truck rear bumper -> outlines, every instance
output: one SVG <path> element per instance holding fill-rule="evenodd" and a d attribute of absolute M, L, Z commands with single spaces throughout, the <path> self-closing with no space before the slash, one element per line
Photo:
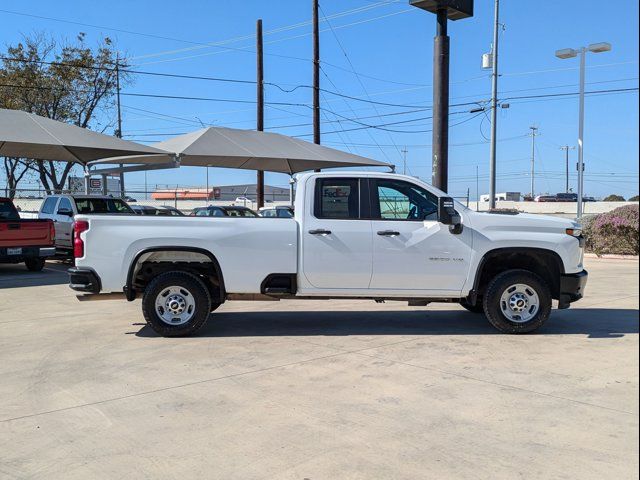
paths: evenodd
<path fill-rule="evenodd" d="M 561 275 L 560 284 L 560 292 L 558 308 L 561 309 L 565 309 L 569 307 L 570 303 L 580 300 L 583 296 L 588 278 L 588 274 L 586 270 L 573 274 L 567 274 Z"/>
<path fill-rule="evenodd" d="M 70 278 L 69 287 L 73 290 L 86 293 L 98 294 L 101 290 L 101 282 L 99 277 L 93 269 L 85 267 L 73 267 L 67 270 Z"/>
<path fill-rule="evenodd" d="M 5 263 L 19 263 L 31 258 L 43 258 L 55 255 L 55 247 L 41 247 L 35 246 L 21 247 L 7 247 L 0 248 L 0 262 Z"/>

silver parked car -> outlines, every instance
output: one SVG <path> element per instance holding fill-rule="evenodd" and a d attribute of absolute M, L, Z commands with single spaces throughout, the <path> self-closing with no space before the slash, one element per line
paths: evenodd
<path fill-rule="evenodd" d="M 45 197 L 38 214 L 38 219 L 50 219 L 54 222 L 55 230 L 55 242 L 56 250 L 64 254 L 68 254 L 73 251 L 73 223 L 75 215 L 80 214 L 122 214 L 133 215 L 133 211 L 127 203 L 121 199 L 107 196 L 55 194 Z"/>

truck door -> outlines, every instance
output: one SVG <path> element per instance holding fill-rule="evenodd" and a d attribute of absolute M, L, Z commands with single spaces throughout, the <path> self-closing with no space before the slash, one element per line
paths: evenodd
<path fill-rule="evenodd" d="M 368 201 L 367 191 L 368 187 L 366 179 L 346 177 L 322 177 L 314 179 L 313 196 L 306 197 L 308 201 L 301 233 L 302 267 L 304 277 L 314 288 L 335 290 L 358 289 L 368 289 L 372 271 L 372 238 L 371 221 L 364 218 L 363 198 Z"/>
<path fill-rule="evenodd" d="M 410 292 L 422 291 L 425 295 L 449 292 L 459 292 L 462 288 L 468 273 L 471 251 L 471 231 L 467 227 L 461 234 L 453 235 L 446 226 L 438 222 L 438 197 L 421 186 L 406 181 L 395 179 L 371 178 L 370 185 L 373 249 L 373 270 L 370 289 L 384 291 L 396 290 Z"/>
<path fill-rule="evenodd" d="M 61 248 L 72 249 L 73 214 L 73 209 L 70 200 L 65 197 L 61 197 L 58 203 L 54 218 L 56 237 L 56 245 Z"/>

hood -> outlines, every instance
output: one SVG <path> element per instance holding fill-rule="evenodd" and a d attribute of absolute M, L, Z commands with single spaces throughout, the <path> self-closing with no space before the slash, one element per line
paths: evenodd
<path fill-rule="evenodd" d="M 531 231 L 555 233 L 561 232 L 568 228 L 581 228 L 580 224 L 570 219 L 543 215 L 523 213 L 511 214 L 480 212 L 472 212 L 472 225 L 483 228 L 487 230 L 497 230 L 506 231 L 510 230 L 517 231 Z"/>

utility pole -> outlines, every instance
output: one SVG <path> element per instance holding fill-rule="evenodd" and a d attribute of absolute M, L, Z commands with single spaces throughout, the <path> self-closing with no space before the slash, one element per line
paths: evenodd
<path fill-rule="evenodd" d="M 117 118 L 117 130 L 116 135 L 118 138 L 122 138 L 122 128 L 121 111 L 120 88 L 119 61 L 119 55 L 117 55 L 116 60 L 116 65 L 115 70 L 116 76 Z M 119 174 L 120 186 L 120 197 L 124 199 L 125 195 L 124 172 L 121 171 Z M 124 165 L 120 164 L 120 168 L 122 169 Z"/>
<path fill-rule="evenodd" d="M 263 64 L 263 43 L 262 20 L 258 18 L 256 26 L 256 35 L 257 47 L 256 45 L 257 57 L 257 125 L 256 129 L 259 131 L 264 131 L 264 87 Z M 257 208 L 260 208 L 264 206 L 264 170 L 258 170 L 257 173 L 256 194 L 257 198 Z"/>
<path fill-rule="evenodd" d="M 313 140 L 315 144 L 321 144 L 320 133 L 320 63 L 319 26 L 319 4 L 318 0 L 313 0 L 313 11 L 312 15 L 313 31 Z"/>
<path fill-rule="evenodd" d="M 407 155 L 408 151 L 405 146 L 401 151 L 403 154 L 403 175 L 406 175 L 406 169 Z"/>
<path fill-rule="evenodd" d="M 575 147 L 571 147 L 567 145 L 563 146 L 561 146 L 560 149 L 565 151 L 565 168 L 566 172 L 565 174 L 566 178 L 565 185 L 565 192 L 569 194 L 569 150 L 571 150 L 575 149 Z"/>
<path fill-rule="evenodd" d="M 529 127 L 531 131 L 530 136 L 532 137 L 531 152 L 531 189 L 530 193 L 532 200 L 535 196 L 535 138 L 537 134 L 538 127 L 533 126 Z"/>
<path fill-rule="evenodd" d="M 490 157 L 490 190 L 489 209 L 493 210 L 496 206 L 495 198 L 496 194 L 496 164 L 497 120 L 497 102 L 498 80 L 498 51 L 499 29 L 499 0 L 495 0 L 494 15 L 494 27 L 492 51 L 492 88 L 491 111 Z"/>

